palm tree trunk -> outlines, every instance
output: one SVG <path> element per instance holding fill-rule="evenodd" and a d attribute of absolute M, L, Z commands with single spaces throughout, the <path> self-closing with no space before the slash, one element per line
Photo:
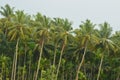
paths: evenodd
<path fill-rule="evenodd" d="M 116 79 L 116 80 L 120 80 L 119 76 L 120 78 L 119 73 Z"/>
<path fill-rule="evenodd" d="M 61 62 L 62 58 L 62 56 L 65 46 L 65 44 L 63 44 L 62 49 L 60 55 L 59 63 L 58 66 L 56 76 L 56 80 L 57 80 L 58 75 Z"/>
<path fill-rule="evenodd" d="M 82 65 L 83 64 L 86 53 L 87 47 L 87 41 L 85 47 L 84 51 L 81 62 L 80 62 L 76 73 L 76 77 L 75 80 L 78 80 L 78 75 Z"/>
<path fill-rule="evenodd" d="M 27 78 L 30 80 L 32 78 L 31 73 L 31 58 L 32 60 L 31 56 L 29 56 L 30 58 L 29 64 L 28 68 L 29 66 L 28 74 Z"/>
<path fill-rule="evenodd" d="M 2 71 L 0 74 L 0 80 L 2 80 Z"/>
<path fill-rule="evenodd" d="M 102 55 L 100 64 L 98 73 L 97 78 L 97 80 L 99 80 L 101 69 L 103 61 L 104 55 Z"/>
<path fill-rule="evenodd" d="M 14 73 L 13 80 L 16 80 L 16 72 L 17 62 L 18 50 L 19 39 L 17 39 L 16 49 L 15 58 L 15 62 L 14 69 Z"/>
<path fill-rule="evenodd" d="M 3 80 L 4 74 L 3 75 L 4 72 L 3 65 L 0 73 L 1 74 L 0 79 L 1 80 Z"/>
<path fill-rule="evenodd" d="M 57 44 L 55 44 L 54 55 L 53 63 L 53 67 L 55 67 L 55 63 L 56 57 L 57 48 Z M 53 79 L 54 72 L 55 70 L 53 68 L 52 73 L 52 80 L 54 80 L 54 77 Z"/>
<path fill-rule="evenodd" d="M 14 71 L 14 67 L 15 63 L 14 65 L 15 61 L 15 53 L 13 59 L 12 71 L 11 80 L 13 80 Z"/>
<path fill-rule="evenodd" d="M 25 51 L 24 60 L 23 71 L 22 76 L 22 80 L 26 80 L 24 79 L 25 77 L 25 73 L 24 73 L 26 70 L 26 57 L 27 47 L 25 42 Z"/>
<path fill-rule="evenodd" d="M 56 55 L 57 48 L 57 44 L 55 44 L 55 49 L 54 54 L 53 65 L 55 65 Z"/>
<path fill-rule="evenodd" d="M 38 62 L 37 71 L 36 72 L 35 79 L 33 80 L 37 80 L 39 71 L 41 59 L 43 51 L 44 39 L 42 42 L 41 51 L 40 49 L 40 54 Z"/>
<path fill-rule="evenodd" d="M 15 80 L 16 72 L 17 59 L 18 51 L 18 47 L 19 39 L 17 39 L 16 48 L 16 50 L 14 56 L 13 62 L 12 71 L 11 80 Z"/>

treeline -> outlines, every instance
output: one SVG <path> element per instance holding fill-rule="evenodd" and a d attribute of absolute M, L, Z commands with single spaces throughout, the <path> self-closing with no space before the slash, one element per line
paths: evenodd
<path fill-rule="evenodd" d="M 99 29 L 95 29 L 96 25 L 89 20 L 87 20 L 81 23 L 78 29 L 73 30 L 72 25 L 72 24 L 68 19 L 56 18 L 50 18 L 46 16 L 39 13 L 33 16 L 25 13 L 24 11 L 20 10 L 14 11 L 14 8 L 9 6 L 7 3 L 5 6 L 0 8 L 0 13 L 3 18 L 0 18 L 0 80 L 120 80 L 120 31 L 116 31 L 113 35 L 112 33 L 112 29 L 109 24 L 105 22 L 99 25 Z"/>

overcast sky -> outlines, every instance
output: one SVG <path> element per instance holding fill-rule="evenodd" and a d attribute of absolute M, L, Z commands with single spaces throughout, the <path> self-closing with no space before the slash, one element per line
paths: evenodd
<path fill-rule="evenodd" d="M 81 22 L 81 21 L 85 21 L 86 19 L 90 19 L 93 23 L 97 24 L 104 23 L 102 22 L 106 21 L 110 24 L 114 31 L 117 30 L 117 31 L 120 30 L 120 0 L 0 0 L 0 6 L 4 6 L 5 4 L 9 4 L 11 6 L 16 8 L 14 9 L 24 10 L 26 13 L 31 14 L 36 14 L 36 12 L 39 12 L 47 16 L 52 17 L 56 17 L 67 18 L 71 21 L 73 22 L 73 27 L 76 29 Z"/>

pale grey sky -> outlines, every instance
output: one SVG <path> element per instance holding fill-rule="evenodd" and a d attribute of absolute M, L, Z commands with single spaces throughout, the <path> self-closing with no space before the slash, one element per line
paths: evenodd
<path fill-rule="evenodd" d="M 55 17 L 68 18 L 69 20 L 73 22 L 73 27 L 76 29 L 81 22 L 81 21 L 85 21 L 86 19 L 90 19 L 93 23 L 97 24 L 104 23 L 102 22 L 107 21 L 112 26 L 114 31 L 117 30 L 117 31 L 120 30 L 120 9 L 119 11 L 120 5 L 120 0 L 0 0 L 0 6 L 4 6 L 5 4 L 9 4 L 11 6 L 16 8 L 14 9 L 24 10 L 26 13 L 31 14 L 36 14 L 36 12 L 39 12 L 47 16 L 51 17 Z"/>

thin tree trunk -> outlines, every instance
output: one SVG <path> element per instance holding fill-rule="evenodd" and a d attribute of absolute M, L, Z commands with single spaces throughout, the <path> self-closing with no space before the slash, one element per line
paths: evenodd
<path fill-rule="evenodd" d="M 37 80 L 38 78 L 38 76 L 40 65 L 41 60 L 43 51 L 44 39 L 42 42 L 41 51 L 40 49 L 40 54 L 38 62 L 37 71 L 36 72 L 35 79 L 33 80 Z"/>
<path fill-rule="evenodd" d="M 0 74 L 0 80 L 2 80 L 2 71 Z"/>
<path fill-rule="evenodd" d="M 53 63 L 53 67 L 55 67 L 56 54 L 57 50 L 57 44 L 55 44 L 54 55 Z M 54 72 L 55 70 L 53 68 L 52 73 L 52 80 L 54 80 L 54 76 L 53 78 Z"/>
<path fill-rule="evenodd" d="M 84 51 L 81 62 L 80 62 L 76 73 L 76 77 L 75 80 L 78 80 L 78 75 L 82 65 L 83 64 L 86 53 L 87 47 L 87 41 L 85 47 Z"/>
<path fill-rule="evenodd" d="M 91 71 L 90 76 L 91 74 L 90 79 L 91 80 L 92 80 L 93 76 L 92 75 L 92 71 L 93 71 L 91 66 Z"/>
<path fill-rule="evenodd" d="M 56 51 L 57 48 L 57 44 L 55 44 L 55 48 L 54 55 L 53 65 L 55 66 L 56 54 L 57 49 Z"/>
<path fill-rule="evenodd" d="M 31 73 L 31 57 L 30 55 L 29 67 L 28 76 L 26 77 L 30 80 L 32 78 Z"/>
<path fill-rule="evenodd" d="M 98 73 L 97 78 L 97 80 L 99 80 L 101 69 L 103 61 L 104 55 L 102 55 L 100 64 Z"/>
<path fill-rule="evenodd" d="M 119 73 L 116 79 L 116 80 L 120 80 L 119 75 Z"/>
<path fill-rule="evenodd" d="M 21 80 L 21 76 L 20 78 L 21 75 L 20 72 L 21 74 L 20 66 L 18 66 L 18 70 L 17 74 L 18 72 L 17 80 Z M 18 64 L 20 64 L 20 57 L 18 56 L 19 57 L 18 60 Z"/>
<path fill-rule="evenodd" d="M 22 76 L 22 80 L 26 80 L 23 78 L 25 78 L 25 74 L 24 71 L 26 71 L 26 53 L 27 51 L 26 46 L 26 42 L 25 44 L 25 51 L 24 60 L 23 71 Z"/>
<path fill-rule="evenodd" d="M 13 80 L 16 80 L 16 72 L 17 62 L 18 50 L 19 39 L 17 39 L 16 49 L 15 58 L 15 63 L 14 68 L 14 72 L 13 75 L 14 73 Z"/>
<path fill-rule="evenodd" d="M 57 80 L 58 75 L 61 62 L 62 58 L 62 56 L 65 46 L 65 44 L 63 44 L 62 49 L 60 55 L 59 63 L 58 66 L 56 76 L 56 80 Z"/>
<path fill-rule="evenodd" d="M 11 80 L 13 80 L 14 73 L 15 61 L 15 52 L 14 54 L 13 60 L 12 71 Z"/>
<path fill-rule="evenodd" d="M 18 47 L 19 39 L 17 39 L 16 48 L 16 50 L 14 55 L 13 62 L 12 71 L 11 80 L 16 80 L 14 79 L 15 77 L 16 67 L 15 67 L 17 63 L 16 59 L 17 57 L 18 51 Z"/>
<path fill-rule="evenodd" d="M 1 76 L 0 77 L 1 79 L 0 80 L 3 80 L 4 75 L 3 72 L 4 74 L 3 65 L 1 71 Z"/>
<path fill-rule="evenodd" d="M 43 75 L 42 70 L 43 70 L 42 68 L 41 72 L 40 76 L 41 74 L 40 80 L 42 80 Z"/>

